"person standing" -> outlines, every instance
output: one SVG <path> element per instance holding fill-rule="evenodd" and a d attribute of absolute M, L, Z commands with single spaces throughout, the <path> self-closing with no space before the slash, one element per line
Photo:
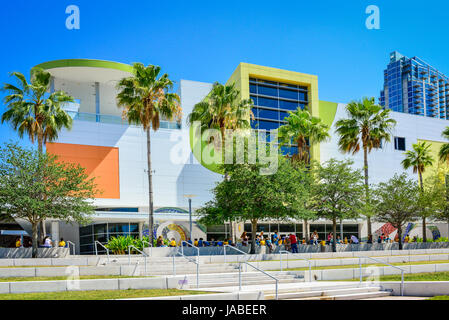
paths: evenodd
<path fill-rule="evenodd" d="M 290 237 L 290 241 L 292 252 L 293 253 L 299 253 L 298 248 L 296 235 L 295 234 L 291 234 Z"/>
<path fill-rule="evenodd" d="M 312 238 L 313 242 L 313 245 L 317 245 L 319 244 L 318 239 L 319 241 L 319 237 L 317 231 L 314 231 L 311 238 Z"/>

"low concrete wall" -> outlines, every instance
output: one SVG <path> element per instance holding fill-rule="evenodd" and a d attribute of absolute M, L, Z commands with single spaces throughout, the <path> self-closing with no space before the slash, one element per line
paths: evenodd
<path fill-rule="evenodd" d="M 388 244 L 365 244 L 359 244 L 337 245 L 337 252 L 340 253 L 364 252 L 381 251 L 400 251 L 398 243 Z M 445 243 L 408 243 L 404 244 L 403 251 L 408 250 L 418 250 L 441 249 L 449 249 L 449 242 Z M 332 253 L 332 246 L 310 245 L 299 245 L 299 253 L 308 254 L 319 253 L 324 255 L 326 253 Z M 145 251 L 153 257 L 167 257 L 171 256 L 177 252 L 177 248 L 162 247 L 164 248 L 157 248 L 145 249 Z M 224 247 L 200 247 L 200 256 L 223 256 L 224 252 Z M 190 247 L 184 247 L 183 250 L 185 256 L 197 256 L 197 249 Z M 266 247 L 256 247 L 256 255 L 270 255 L 270 253 Z M 230 256 L 242 254 L 227 247 L 226 254 Z M 246 253 L 250 253 L 250 246 L 245 247 L 241 246 L 237 246 L 236 248 Z M 280 250 L 285 250 L 284 246 L 281 246 L 272 251 L 271 254 L 279 253 Z"/>
<path fill-rule="evenodd" d="M 360 279 L 360 268 L 352 268 L 350 269 L 340 269 L 318 270 L 312 270 L 312 279 L 320 281 L 320 280 L 325 281 L 339 280 Z M 388 266 L 373 266 L 371 267 L 362 268 L 362 274 L 363 278 L 370 277 L 369 281 L 378 281 L 377 277 L 387 275 L 400 275 L 401 271 L 395 268 Z M 400 266 L 400 268 L 404 269 L 405 273 L 414 274 L 419 273 L 442 272 L 449 271 L 449 263 L 443 264 L 416 265 L 408 266 Z M 308 271 L 303 271 L 306 279 L 308 279 Z"/>
<path fill-rule="evenodd" d="M 426 297 L 443 296 L 449 295 L 449 281 L 436 281 L 432 282 L 422 281 L 417 281 L 413 282 L 404 282 L 404 295 L 407 296 Z M 393 295 L 397 296 L 401 295 L 401 282 L 382 282 L 381 287 L 385 290 L 393 290 Z"/>
<path fill-rule="evenodd" d="M 11 259 L 17 259 L 32 258 L 32 248 L 0 248 L 0 259 L 8 258 Z M 38 248 L 38 258 L 65 258 L 70 256 L 70 248 Z"/>
<path fill-rule="evenodd" d="M 192 300 L 216 300 L 214 301 L 223 300 L 223 301 L 230 300 L 230 301 L 241 300 L 256 301 L 265 300 L 264 294 L 261 290 L 260 292 L 244 292 L 226 293 L 212 294 L 190 295 L 180 296 L 162 297 L 148 298 L 126 299 L 122 300 L 168 300 L 172 301 L 177 300 L 185 301 Z"/>
<path fill-rule="evenodd" d="M 81 280 L 47 281 L 12 282 L 0 282 L 0 294 L 17 293 L 53 292 L 72 291 L 108 290 L 148 289 L 176 289 L 179 285 L 179 281 L 185 277 L 161 277 L 159 278 L 141 278 L 103 279 Z"/>

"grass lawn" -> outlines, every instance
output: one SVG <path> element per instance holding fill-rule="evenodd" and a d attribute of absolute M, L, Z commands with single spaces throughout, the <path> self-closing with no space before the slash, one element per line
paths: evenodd
<path fill-rule="evenodd" d="M 435 300 L 433 301 L 442 300 L 449 300 L 449 296 L 438 296 L 434 297 L 427 300 Z"/>
<path fill-rule="evenodd" d="M 391 263 L 391 265 L 398 266 L 420 265 L 435 264 L 440 264 L 449 263 L 449 260 L 439 260 L 435 261 L 421 261 L 417 262 L 395 263 Z M 361 267 L 357 264 L 355 265 L 346 265 L 328 266 L 312 267 L 312 270 L 319 270 L 340 269 L 357 268 Z M 283 271 L 300 271 L 309 270 L 308 267 L 300 267 L 302 268 L 297 268 L 283 269 Z M 382 266 L 386 266 L 385 264 L 377 263 L 375 264 L 363 264 L 362 267 Z M 280 271 L 278 270 L 272 270 L 275 271 Z"/>
<path fill-rule="evenodd" d="M 75 267 L 79 267 L 77 266 L 70 265 L 64 266 L 58 266 L 47 265 L 43 266 L 0 266 L 0 269 L 6 269 L 23 268 L 60 268 Z"/>
<path fill-rule="evenodd" d="M 449 272 L 437 272 L 433 273 L 422 273 L 410 274 L 408 273 L 404 274 L 404 281 L 449 281 Z M 401 275 L 388 275 L 384 276 L 379 276 L 379 281 L 401 281 Z M 360 281 L 360 279 L 351 279 L 349 280 L 340 280 L 343 281 Z M 366 280 L 372 279 L 370 278 L 364 278 L 364 282 Z"/>
<path fill-rule="evenodd" d="M 211 292 L 188 291 L 184 290 L 171 289 L 167 290 L 163 289 L 154 289 L 150 290 L 114 290 L 92 291 L 72 291 L 56 292 L 36 293 L 14 294 L 0 294 L 0 300 L 98 300 L 121 299 L 153 297 L 159 297 L 172 296 L 187 295 L 210 294 Z"/>
<path fill-rule="evenodd" d="M 16 277 L 4 278 L 0 278 L 0 282 L 17 282 L 38 281 L 49 281 L 68 280 L 72 281 L 73 279 L 68 276 L 61 276 L 57 277 Z M 96 275 L 92 275 L 90 276 L 79 276 L 79 280 L 102 279 L 107 279 L 130 278 L 151 278 L 153 277 L 137 276 L 139 277 L 127 276 L 122 276 L 110 275 L 106 276 Z"/>

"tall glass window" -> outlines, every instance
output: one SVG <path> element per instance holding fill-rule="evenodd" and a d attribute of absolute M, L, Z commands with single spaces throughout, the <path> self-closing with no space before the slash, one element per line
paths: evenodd
<path fill-rule="evenodd" d="M 250 96 L 254 103 L 255 107 L 253 111 L 256 120 L 251 123 L 254 129 L 265 130 L 276 129 L 285 124 L 284 118 L 288 117 L 288 112 L 295 111 L 299 108 L 303 109 L 306 108 L 309 102 L 308 95 L 308 87 L 292 84 L 269 81 L 261 79 L 251 78 L 250 81 Z"/>

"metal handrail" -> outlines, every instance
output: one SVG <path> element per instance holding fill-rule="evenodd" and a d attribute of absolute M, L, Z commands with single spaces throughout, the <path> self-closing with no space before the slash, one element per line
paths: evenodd
<path fill-rule="evenodd" d="M 243 254 L 246 258 L 246 262 L 248 262 L 250 257 L 249 254 L 241 250 L 229 245 L 225 245 L 223 246 L 224 250 L 224 263 L 227 263 L 226 258 L 226 248 L 228 247 L 238 252 Z M 240 262 L 240 258 L 239 258 L 237 262 Z M 247 265 L 246 267 L 246 272 L 247 270 Z"/>
<path fill-rule="evenodd" d="M 128 258 L 129 266 L 131 263 L 131 248 L 142 254 L 144 257 L 144 264 L 145 276 L 147 272 L 147 259 L 148 255 L 134 246 L 133 245 L 129 245 L 131 246 L 128 246 Z"/>
<path fill-rule="evenodd" d="M 183 254 L 184 253 L 179 252 L 179 246 L 175 254 L 173 254 L 173 276 L 176 276 L 176 269 L 175 262 L 175 258 L 178 254 L 180 255 L 188 261 L 192 263 L 196 264 L 197 268 L 196 267 L 197 279 L 197 288 L 199 288 L 199 261 L 194 261 L 196 260 L 191 259 Z"/>
<path fill-rule="evenodd" d="M 95 247 L 95 252 L 97 257 L 98 255 L 97 244 L 98 244 L 103 247 L 106 251 L 107 252 L 107 256 L 108 264 L 110 260 L 109 259 L 109 249 L 106 247 L 100 242 L 96 240 L 94 243 Z"/>
<path fill-rule="evenodd" d="M 76 247 L 75 243 L 74 243 L 70 241 L 66 241 L 66 243 L 67 243 L 69 247 L 69 251 L 70 251 L 70 247 L 72 244 L 73 250 L 74 253 L 72 254 L 76 255 Z"/>
<path fill-rule="evenodd" d="M 401 296 L 404 296 L 404 273 L 407 271 L 397 266 L 395 266 L 382 260 L 370 257 L 357 257 L 359 258 L 359 262 L 360 282 L 361 284 L 363 282 L 362 265 L 362 259 L 369 259 L 379 263 L 384 264 L 388 266 L 392 267 L 401 271 Z"/>
<path fill-rule="evenodd" d="M 151 248 L 150 251 L 150 256 L 152 256 L 153 246 L 150 242 L 143 240 L 142 241 L 143 244 L 148 244 L 148 247 Z"/>
<path fill-rule="evenodd" d="M 279 250 L 280 260 L 280 266 L 281 272 L 283 271 L 282 264 L 282 254 L 287 254 L 287 268 L 288 270 L 288 266 L 289 258 L 288 260 L 289 255 L 294 255 L 290 252 L 285 250 L 281 250 L 280 252 Z M 295 255 L 295 258 L 308 262 L 309 266 L 309 282 L 312 282 L 312 264 L 311 260 L 305 258 L 297 257 Z"/>
<path fill-rule="evenodd" d="M 230 248 L 240 253 L 243 253 L 244 256 L 247 257 L 250 257 L 249 256 L 249 254 L 241 250 L 227 244 L 223 246 L 223 251 L 225 263 L 226 263 L 226 248 Z M 248 260 L 246 260 L 248 263 L 249 258 L 248 259 Z M 238 262 L 240 262 L 239 260 Z"/>
<path fill-rule="evenodd" d="M 182 241 L 181 244 L 181 251 L 183 256 L 184 254 L 184 246 L 182 245 L 186 244 L 186 245 L 196 249 L 197 251 L 197 261 L 199 264 L 200 256 L 200 249 L 194 245 L 185 241 Z"/>
<path fill-rule="evenodd" d="M 241 264 L 243 263 L 252 267 L 256 270 L 262 273 L 276 281 L 276 289 L 275 287 L 276 300 L 278 300 L 278 289 L 279 279 L 262 270 L 247 262 L 239 262 L 239 291 L 243 290 L 242 289 L 242 284 L 241 269 L 242 271 Z"/>

